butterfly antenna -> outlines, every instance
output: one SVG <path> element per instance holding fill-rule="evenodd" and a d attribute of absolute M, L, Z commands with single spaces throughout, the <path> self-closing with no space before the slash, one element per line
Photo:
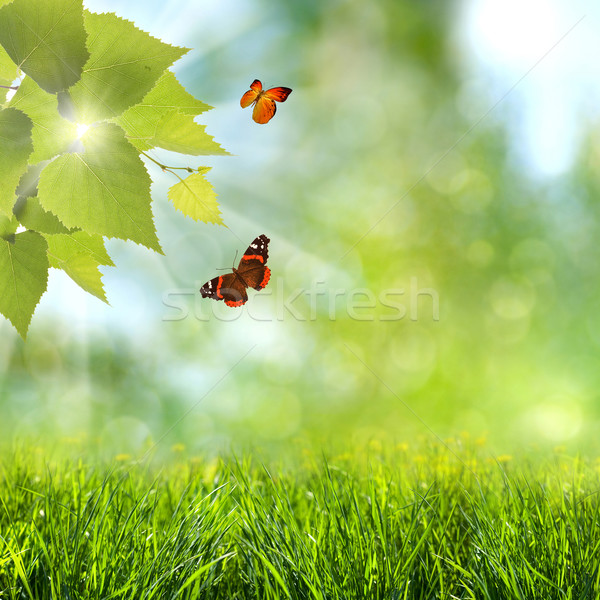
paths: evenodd
<path fill-rule="evenodd" d="M 238 253 L 238 250 L 236 250 L 236 252 L 233 263 L 232 267 L 234 268 L 235 266 L 236 261 Z"/>

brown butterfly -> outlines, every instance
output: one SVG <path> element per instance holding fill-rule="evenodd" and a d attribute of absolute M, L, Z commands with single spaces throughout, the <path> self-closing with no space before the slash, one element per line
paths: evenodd
<path fill-rule="evenodd" d="M 259 236 L 251 243 L 242 257 L 237 269 L 233 268 L 233 272 L 213 278 L 201 287 L 200 292 L 203 298 L 207 297 L 217 300 L 224 300 L 225 304 L 231 307 L 239 307 L 248 301 L 247 288 L 251 287 L 257 290 L 263 289 L 269 282 L 271 271 L 267 266 L 269 238 L 264 234 Z"/>
<path fill-rule="evenodd" d="M 241 108 L 245 108 L 254 103 L 254 107 L 252 117 L 254 121 L 260 124 L 265 124 L 273 117 L 276 111 L 276 106 L 275 102 L 284 102 L 292 91 L 292 89 L 285 87 L 277 87 L 263 90 L 261 81 L 256 78 L 250 86 L 250 90 L 243 95 L 240 101 Z"/>

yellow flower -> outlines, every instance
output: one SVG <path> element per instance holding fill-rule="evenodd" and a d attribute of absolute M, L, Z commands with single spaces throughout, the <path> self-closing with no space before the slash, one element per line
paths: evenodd
<path fill-rule="evenodd" d="M 62 436 L 61 441 L 63 444 L 68 445 L 76 445 L 80 444 L 81 440 L 77 437 L 69 436 Z"/>
<path fill-rule="evenodd" d="M 502 454 L 498 456 L 497 455 L 496 460 L 501 463 L 506 463 L 512 460 L 513 457 L 510 455 L 506 454 Z"/>
<path fill-rule="evenodd" d="M 369 442 L 369 448 L 375 452 L 380 453 L 382 450 L 382 445 L 380 441 L 376 439 L 374 439 Z"/>
<path fill-rule="evenodd" d="M 171 446 L 171 451 L 175 453 L 180 453 L 184 451 L 185 449 L 185 445 L 181 443 L 176 443 Z"/>
<path fill-rule="evenodd" d="M 203 474 L 203 479 L 210 482 L 215 480 L 215 478 L 219 469 L 219 464 L 217 460 L 212 460 L 205 466 Z"/>
<path fill-rule="evenodd" d="M 126 453 L 120 453 L 115 456 L 115 460 L 119 462 L 122 462 L 127 461 L 131 459 L 131 455 Z"/>
<path fill-rule="evenodd" d="M 333 462 L 338 461 L 347 461 L 352 459 L 353 455 L 348 452 L 346 452 L 335 456 L 332 460 Z"/>

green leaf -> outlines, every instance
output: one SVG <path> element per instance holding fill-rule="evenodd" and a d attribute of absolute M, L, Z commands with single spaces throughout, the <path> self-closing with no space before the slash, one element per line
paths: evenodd
<path fill-rule="evenodd" d="M 106 251 L 103 238 L 98 235 L 91 235 L 82 231 L 78 231 L 70 234 L 50 235 L 45 236 L 47 240 L 50 252 L 64 261 L 69 260 L 75 256 L 82 254 L 87 255 L 100 265 L 113 266 L 115 265 Z M 51 266 L 57 266 L 50 260 Z"/>
<path fill-rule="evenodd" d="M 176 111 L 171 111 L 161 118 L 157 126 L 155 137 L 149 142 L 151 146 L 155 146 L 176 152 L 192 155 L 229 155 L 213 138 L 205 132 L 205 127 L 196 123 L 191 115 L 182 114 Z"/>
<path fill-rule="evenodd" d="M 28 231 L 15 235 L 13 243 L 0 238 L 0 312 L 10 320 L 21 336 L 25 339 L 34 310 L 47 287 L 48 271 L 47 244 L 43 237 L 37 233 Z"/>
<path fill-rule="evenodd" d="M 33 124 L 32 136 L 34 151 L 28 160 L 31 164 L 49 159 L 67 150 L 77 137 L 77 129 L 75 124 L 61 117 L 58 111 L 58 103 L 55 95 L 49 94 L 42 89 L 30 78 L 26 77 L 20 85 L 17 92 L 10 102 L 10 106 L 17 108 L 29 116 Z"/>
<path fill-rule="evenodd" d="M 183 114 L 196 115 L 213 108 L 196 99 L 183 88 L 171 71 L 165 71 L 154 88 L 144 97 L 140 103 L 130 108 L 114 120 L 124 129 L 130 142 L 137 148 L 142 151 L 150 149 L 153 145 L 149 142 L 155 137 L 157 126 L 162 117 L 174 110 L 178 111 Z"/>
<path fill-rule="evenodd" d="M 171 110 L 177 110 L 182 113 L 196 116 L 213 108 L 202 102 L 186 91 L 184 87 L 180 84 L 172 71 L 166 70 L 161 76 L 157 83 L 144 98 L 138 107 L 146 106 L 151 109 L 161 111 L 167 112 Z"/>
<path fill-rule="evenodd" d="M 176 209 L 194 220 L 224 225 L 216 199 L 216 194 L 210 183 L 204 177 L 204 173 L 211 169 L 207 167 L 202 167 L 199 172 L 191 175 L 181 182 L 177 183 L 168 190 L 168 197 L 173 203 Z"/>
<path fill-rule="evenodd" d="M 26 171 L 21 177 L 18 185 L 16 189 L 16 195 L 20 197 L 21 196 L 28 197 L 37 195 L 37 186 L 39 181 L 39 177 L 42 170 L 51 161 L 47 160 L 48 161 L 43 161 L 34 165 L 29 165 Z"/>
<path fill-rule="evenodd" d="M 99 270 L 99 264 L 92 259 L 89 255 L 81 254 L 74 256 L 68 260 L 60 263 L 60 268 L 78 285 L 85 291 L 93 295 L 108 304 L 102 280 L 102 274 Z"/>
<path fill-rule="evenodd" d="M 65 233 L 70 232 L 53 213 L 43 210 L 37 198 L 33 197 L 19 197 L 14 208 L 14 213 L 19 222 L 28 229 L 43 233 L 54 234 Z"/>
<path fill-rule="evenodd" d="M 15 0 L 0 9 L 0 42 L 12 60 L 20 69 L 37 82 L 39 86 L 49 93 L 55 93 L 71 86 L 80 79 L 82 68 L 89 56 L 86 46 L 86 33 L 84 28 L 82 0 L 45 0 L 41 1 L 23 0 Z"/>
<path fill-rule="evenodd" d="M 89 130 L 82 139 L 85 149 L 84 153 L 71 153 L 60 156 L 42 170 L 38 187 L 38 197 L 43 208 L 55 214 L 67 228 L 80 228 L 89 233 L 132 240 L 156 251 L 161 252 L 154 225 L 151 208 L 150 178 L 135 148 L 128 143 L 122 130 L 115 124 L 103 123 Z"/>
<path fill-rule="evenodd" d="M 7 108 L 0 111 L 0 213 L 12 217 L 12 211 L 15 201 L 15 190 L 22 174 L 26 171 L 28 159 L 33 150 L 33 146 L 31 138 L 32 123 L 28 116 L 14 108 Z"/>
<path fill-rule="evenodd" d="M 7 240 L 14 241 L 14 236 L 19 224 L 17 220 L 14 216 L 10 217 L 5 216 L 0 214 L 0 238 Z"/>
<path fill-rule="evenodd" d="M 7 54 L 3 47 L 0 46 L 0 85 L 6 85 L 4 86 L 12 85 L 13 81 L 17 78 L 17 67 Z"/>
<path fill-rule="evenodd" d="M 102 280 L 102 274 L 99 270 L 100 265 L 115 266 L 106 252 L 102 237 L 90 235 L 80 231 L 70 235 L 46 235 L 48 246 L 48 255 L 50 266 L 64 270 L 70 278 L 83 289 L 107 303 Z"/>
<path fill-rule="evenodd" d="M 90 57 L 84 68 L 81 78 L 68 92 L 75 108 L 78 122 L 87 123 L 118 116 L 130 107 L 140 102 L 143 98 L 154 86 L 164 70 L 181 57 L 188 50 L 166 44 L 135 27 L 133 23 L 108 13 L 98 15 L 85 11 L 85 26 L 88 33 Z"/>

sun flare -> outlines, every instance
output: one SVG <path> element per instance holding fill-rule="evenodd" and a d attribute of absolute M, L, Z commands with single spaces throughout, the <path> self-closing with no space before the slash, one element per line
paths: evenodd
<path fill-rule="evenodd" d="M 76 129 L 77 133 L 77 139 L 81 139 L 89 129 L 90 126 L 85 124 L 78 124 Z"/>

